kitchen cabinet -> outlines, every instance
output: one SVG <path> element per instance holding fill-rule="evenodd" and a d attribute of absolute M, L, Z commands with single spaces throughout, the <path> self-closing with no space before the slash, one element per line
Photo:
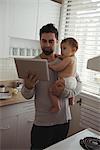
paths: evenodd
<path fill-rule="evenodd" d="M 15 149 L 13 148 L 17 147 L 16 139 L 17 129 L 17 117 L 15 116 L 13 117 L 9 117 L 4 119 L 0 119 L 0 132 L 1 140 L 0 141 L 1 141 L 0 145 L 0 149 L 3 150 L 7 150 L 8 148 L 11 149 Z"/>
<path fill-rule="evenodd" d="M 70 136 L 82 130 L 82 128 L 80 126 L 80 115 L 81 111 L 80 113 L 81 109 L 81 96 L 79 95 L 75 97 L 75 105 L 70 106 L 71 108 L 71 112 L 72 118 L 70 122 L 70 126 L 68 134 L 68 136 Z"/>
<path fill-rule="evenodd" d="M 52 23 L 58 28 L 59 28 L 60 14 L 60 12 L 61 4 L 59 4 L 50 0 L 39 0 L 38 9 L 37 25 L 36 39 L 39 40 L 39 31 L 42 26 L 48 23 Z"/>
<path fill-rule="evenodd" d="M 8 57 L 9 55 L 9 49 L 10 37 L 16 37 L 30 39 L 35 38 L 36 31 L 36 27 L 37 11 L 38 10 L 37 7 L 38 1 L 34 0 L 0 0 L 0 42 L 0 57 Z"/>
<path fill-rule="evenodd" d="M 8 45 L 9 41 L 9 36 L 8 38 L 9 30 L 9 21 L 8 23 L 9 18 L 8 9 L 8 5 L 7 7 L 8 0 L 0 0 L 0 58 L 3 57 L 8 57 L 9 53 L 8 48 L 9 50 L 9 43 Z"/>
<path fill-rule="evenodd" d="M 10 0 L 11 5 L 9 5 L 10 9 L 9 12 L 10 10 L 10 19 L 11 17 L 10 24 L 11 24 L 10 29 L 9 36 L 21 38 L 28 39 L 35 39 L 36 31 L 37 16 L 38 10 L 38 0 Z"/>
<path fill-rule="evenodd" d="M 11 149 L 22 149 L 29 150 L 30 148 L 30 134 L 34 119 L 35 112 L 34 105 L 34 101 L 32 100 L 28 100 L 30 101 L 25 101 L 24 103 L 20 103 L 12 105 L 0 107 L 0 149 L 4 150 Z"/>
<path fill-rule="evenodd" d="M 18 134 L 17 132 L 18 136 L 18 149 L 29 150 L 29 149 L 31 145 L 31 136 L 30 132 L 31 134 L 31 130 L 33 123 L 35 114 L 33 102 L 30 102 L 22 104 L 21 103 L 20 108 L 21 108 L 19 117 L 18 118 Z"/>
<path fill-rule="evenodd" d="M 28 150 L 29 149 L 31 145 L 30 140 L 31 142 L 31 136 L 30 132 L 31 134 L 31 130 L 33 123 L 34 117 L 33 113 L 34 115 L 34 111 L 29 111 L 31 112 L 24 113 L 19 116 L 18 129 L 18 137 L 21 137 L 19 138 L 18 139 L 18 148 L 21 149 L 27 149 Z M 24 129 L 23 127 L 24 125 Z"/>
<path fill-rule="evenodd" d="M 75 105 L 71 106 L 72 120 L 70 122 L 70 126 L 68 136 L 72 135 L 86 128 L 91 128 L 100 132 L 100 98 L 97 96 L 91 94 L 91 95 L 87 92 L 86 91 L 82 91 L 77 97 L 76 95 L 75 101 Z"/>
<path fill-rule="evenodd" d="M 50 0 L 10 0 L 0 0 L 0 40 L 0 57 L 8 57 L 9 55 L 9 46 L 11 38 L 17 38 L 33 40 L 39 40 L 39 31 L 40 29 L 44 24 L 51 23 L 51 22 L 55 24 L 57 28 L 59 27 L 59 23 L 60 11 L 61 4 L 56 3 Z"/>
<path fill-rule="evenodd" d="M 3 150 L 7 150 L 8 148 L 10 149 L 14 149 L 17 145 L 16 140 L 17 142 L 16 138 L 17 130 L 17 120 L 18 122 L 17 113 L 17 107 L 15 105 L 11 105 L 11 106 L 0 107 L 0 134 L 1 138 L 0 149 Z"/>
<path fill-rule="evenodd" d="M 61 4 L 59 4 L 49 0 L 30 0 L 11 0 L 11 4 L 14 4 L 9 6 L 12 8 L 9 11 L 14 13 L 10 13 L 11 19 L 10 24 L 11 22 L 10 31 L 9 35 L 12 37 L 24 38 L 25 39 L 39 40 L 39 31 L 41 27 L 45 24 L 50 23 L 54 23 L 58 29 L 59 25 L 60 10 Z"/>

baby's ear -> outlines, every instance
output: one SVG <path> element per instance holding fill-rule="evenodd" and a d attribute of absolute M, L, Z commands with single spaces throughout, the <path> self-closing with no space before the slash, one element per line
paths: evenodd
<path fill-rule="evenodd" d="M 73 52 L 76 52 L 77 50 L 77 48 L 75 47 L 73 47 Z"/>

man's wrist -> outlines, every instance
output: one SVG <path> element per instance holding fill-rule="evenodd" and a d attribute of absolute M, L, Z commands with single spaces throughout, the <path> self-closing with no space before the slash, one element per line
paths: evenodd
<path fill-rule="evenodd" d="M 33 84 L 33 86 L 29 86 L 25 84 L 24 83 L 24 87 L 29 90 L 33 90 L 31 89 L 35 88 Z"/>
<path fill-rule="evenodd" d="M 28 90 L 32 90 L 34 88 L 32 87 L 31 87 L 24 85 L 26 89 L 27 87 Z"/>
<path fill-rule="evenodd" d="M 33 91 L 34 89 L 34 87 L 30 88 L 29 88 L 24 85 L 23 88 L 24 86 L 25 91 Z"/>

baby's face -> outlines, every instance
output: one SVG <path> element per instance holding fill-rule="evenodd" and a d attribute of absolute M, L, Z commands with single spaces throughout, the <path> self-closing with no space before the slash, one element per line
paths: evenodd
<path fill-rule="evenodd" d="M 61 46 L 61 55 L 64 57 L 62 58 L 67 57 L 73 55 L 75 52 L 73 47 L 67 42 L 66 43 L 62 43 Z"/>

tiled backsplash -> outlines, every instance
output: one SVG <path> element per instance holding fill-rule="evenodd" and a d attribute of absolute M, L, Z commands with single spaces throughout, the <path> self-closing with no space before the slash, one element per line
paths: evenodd
<path fill-rule="evenodd" d="M 13 80 L 17 80 L 18 78 L 16 69 L 14 59 L 12 58 L 0 58 L 0 81 Z"/>

